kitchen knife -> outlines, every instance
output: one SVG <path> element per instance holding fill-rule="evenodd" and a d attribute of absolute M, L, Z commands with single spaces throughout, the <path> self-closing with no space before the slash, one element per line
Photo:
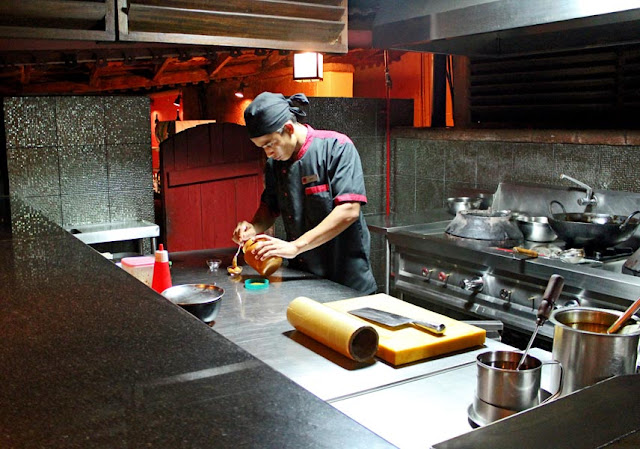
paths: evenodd
<path fill-rule="evenodd" d="M 421 329 L 440 335 L 445 332 L 446 326 L 441 323 L 433 323 L 422 320 L 418 320 L 389 312 L 368 307 L 348 311 L 353 315 L 388 326 L 393 328 L 409 324 Z"/>

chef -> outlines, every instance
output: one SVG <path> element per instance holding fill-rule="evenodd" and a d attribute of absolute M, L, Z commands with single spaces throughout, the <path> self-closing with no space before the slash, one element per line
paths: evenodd
<path fill-rule="evenodd" d="M 244 116 L 250 139 L 255 145 L 264 150 L 268 159 L 265 168 L 265 188 L 261 197 L 261 203 L 250 222 L 242 220 L 233 232 L 233 241 L 240 243 L 257 236 L 262 239 L 256 245 L 255 254 L 262 259 L 274 256 L 290 259 L 289 266 L 309 272 L 355 289 L 365 294 L 374 293 L 377 289 L 370 265 L 370 235 L 360 207 L 367 202 L 361 162 L 354 144 L 347 136 L 333 131 L 316 130 L 297 120 L 307 114 L 298 106 L 309 103 L 305 94 L 296 94 L 288 98 L 280 94 L 263 92 L 245 109 Z M 282 216 L 287 237 L 287 241 L 263 234 L 274 223 L 277 216 Z"/>

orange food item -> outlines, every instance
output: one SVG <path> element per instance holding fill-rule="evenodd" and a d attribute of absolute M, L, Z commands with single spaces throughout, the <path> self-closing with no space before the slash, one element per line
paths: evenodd
<path fill-rule="evenodd" d="M 235 275 L 240 274 L 242 271 L 242 267 L 236 266 L 231 266 L 227 267 L 228 274 Z"/>
<path fill-rule="evenodd" d="M 255 247 L 256 241 L 249 239 L 244 243 L 243 249 L 245 261 L 262 276 L 267 277 L 269 276 L 279 269 L 283 261 L 281 257 L 271 257 L 264 260 L 258 260 L 252 252 Z"/>

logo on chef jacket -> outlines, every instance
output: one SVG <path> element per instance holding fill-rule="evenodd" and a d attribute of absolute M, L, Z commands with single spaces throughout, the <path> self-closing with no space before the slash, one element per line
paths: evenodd
<path fill-rule="evenodd" d="M 313 175 L 304 176 L 301 178 L 303 186 L 310 183 L 319 181 L 319 176 L 316 174 L 311 174 Z"/>

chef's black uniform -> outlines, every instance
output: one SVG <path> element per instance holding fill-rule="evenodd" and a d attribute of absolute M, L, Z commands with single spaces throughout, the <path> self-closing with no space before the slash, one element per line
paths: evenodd
<path fill-rule="evenodd" d="M 305 142 L 297 154 L 287 161 L 268 159 L 265 170 L 265 188 L 261 200 L 274 214 L 282 216 L 288 241 L 293 241 L 317 225 L 338 205 L 345 202 L 359 202 L 365 205 L 367 201 L 361 162 L 357 151 L 351 140 L 345 135 L 332 131 L 315 130 L 306 124 L 308 132 Z M 319 276 L 353 288 L 364 293 L 373 293 L 378 289 L 370 266 L 370 235 L 361 211 L 358 219 L 336 237 L 316 248 L 303 253 L 289 262 L 289 266 L 311 272 Z"/>

